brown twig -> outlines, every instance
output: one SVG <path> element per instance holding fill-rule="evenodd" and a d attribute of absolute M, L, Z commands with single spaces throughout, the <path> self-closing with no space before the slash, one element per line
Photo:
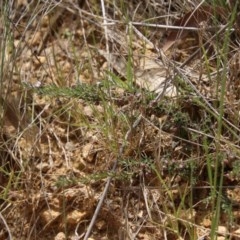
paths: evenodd
<path fill-rule="evenodd" d="M 133 130 L 134 129 L 138 126 L 142 119 L 142 115 L 140 114 L 131 127 L 127 132 L 125 136 L 125 140 L 119 150 L 119 154 L 115 161 L 109 177 L 108 178 L 103 192 L 100 198 L 97 206 L 93 216 L 89 225 L 86 233 L 84 237 L 84 240 L 87 240 L 89 237 L 91 233 L 93 227 L 97 218 L 99 212 L 102 206 L 104 200 L 108 191 L 110 183 L 112 179 L 112 172 L 113 174 L 116 170 L 118 164 L 118 160 L 120 159 L 123 154 L 125 148 L 127 144 L 128 139 Z"/>

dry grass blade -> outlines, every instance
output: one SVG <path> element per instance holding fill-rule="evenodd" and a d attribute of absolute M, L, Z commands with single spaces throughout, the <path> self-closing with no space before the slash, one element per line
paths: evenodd
<path fill-rule="evenodd" d="M 187 13 L 181 18 L 174 23 L 174 26 L 178 26 L 180 30 L 170 30 L 166 41 L 163 47 L 162 46 L 163 51 L 166 51 L 171 47 L 179 40 L 186 38 L 186 36 L 192 31 L 185 30 L 184 27 L 190 27 L 201 28 L 201 23 L 203 22 L 207 25 L 209 26 L 210 20 L 214 17 L 219 16 L 226 21 L 228 12 L 226 9 L 219 7 L 213 7 L 209 5 L 199 5 L 198 7 L 190 12 Z"/>
<path fill-rule="evenodd" d="M 93 216 L 89 225 L 86 233 L 84 237 L 84 240 L 87 240 L 89 237 L 91 233 L 93 227 L 96 221 L 98 215 L 103 204 L 103 202 L 107 194 L 112 178 L 111 175 L 110 178 L 109 176 L 105 185 L 104 191 L 102 193 L 95 211 Z M 142 117 L 140 114 L 131 127 L 127 132 L 124 139 L 125 139 L 125 143 L 120 147 L 119 152 L 118 158 L 114 161 L 114 163 L 113 167 L 111 171 L 112 175 L 115 172 L 120 158 L 123 156 L 127 141 L 128 141 L 129 137 L 132 132 L 139 124 L 142 119 Z"/>
<path fill-rule="evenodd" d="M 0 218 L 6 229 L 8 233 L 8 239 L 11 240 L 13 239 L 11 232 L 6 221 L 0 212 Z"/>
<path fill-rule="evenodd" d="M 239 101 L 240 97 L 239 78 L 239 36 L 238 1 L 228 1 L 216 0 L 209 5 L 210 1 L 159 1 L 155 0 L 143 1 L 110 0 L 52 1 L 1 1 L 0 72 L 1 97 L 0 178 L 1 185 L 0 194 L 0 238 L 44 240 L 57 239 L 167 239 L 171 240 L 184 239 L 193 240 L 203 238 L 233 238 L 239 235 L 239 209 L 240 163 L 239 136 L 240 128 Z"/>

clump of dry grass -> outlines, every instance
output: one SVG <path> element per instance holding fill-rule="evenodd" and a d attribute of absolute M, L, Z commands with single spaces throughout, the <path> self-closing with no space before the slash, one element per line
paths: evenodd
<path fill-rule="evenodd" d="M 2 166 L 0 170 L 2 184 L 1 193 L 1 237 L 35 239 L 72 238 L 91 237 L 99 239 L 106 235 L 109 239 L 147 238 L 156 239 L 196 239 L 205 236 L 213 240 L 218 234 L 228 236 L 235 234 L 238 229 L 237 211 L 231 209 L 239 183 L 238 169 L 239 153 L 238 140 L 239 124 L 238 104 L 239 98 L 237 64 L 233 53 L 238 51 L 238 37 L 235 6 L 229 11 L 228 6 L 221 2 L 210 7 L 207 2 L 151 1 L 145 3 L 121 1 L 98 1 L 87 0 L 80 3 L 68 1 L 46 3 L 41 1 L 33 1 L 27 5 L 14 5 L 12 1 L 1 5 L 1 29 L 4 34 L 1 40 L 1 146 Z M 226 231 L 220 233 L 223 226 Z"/>

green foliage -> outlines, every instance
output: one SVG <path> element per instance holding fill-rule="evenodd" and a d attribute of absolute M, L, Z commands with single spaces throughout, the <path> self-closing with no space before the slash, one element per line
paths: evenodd
<path fill-rule="evenodd" d="M 59 87 L 52 85 L 38 88 L 34 88 L 34 92 L 35 91 L 39 94 L 48 96 L 53 97 L 58 97 L 77 98 L 82 99 L 86 101 L 96 102 L 101 100 L 101 96 L 103 96 L 102 92 L 100 87 L 96 85 L 82 84 L 81 84 L 71 88 L 67 87 Z"/>

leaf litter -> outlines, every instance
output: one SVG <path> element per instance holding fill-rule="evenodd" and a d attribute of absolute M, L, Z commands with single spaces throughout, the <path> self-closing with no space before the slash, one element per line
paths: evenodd
<path fill-rule="evenodd" d="M 223 118 L 227 119 L 221 138 L 220 150 L 223 154 L 224 172 L 224 205 L 228 210 L 231 204 L 234 219 L 228 226 L 229 215 L 223 211 L 216 233 L 218 239 L 228 236 L 237 239 L 239 232 L 239 200 L 238 196 L 239 180 L 238 168 L 239 154 L 238 140 L 230 130 L 229 122 L 235 124 L 237 132 L 239 127 L 238 54 L 237 41 L 231 39 L 231 51 L 237 53 L 227 55 L 227 67 L 223 62 L 217 63 L 215 52 L 217 43 L 215 38 L 195 55 L 196 48 L 202 47 L 198 44 L 209 42 L 206 37 L 214 35 L 214 31 L 201 28 L 201 21 L 211 26 L 215 13 L 221 15 L 218 26 L 226 25 L 229 12 L 220 8 L 205 7 L 201 5 L 195 10 L 186 10 L 176 22 L 173 17 L 152 19 L 156 24 L 160 22 L 167 27 L 166 18 L 174 26 L 180 26 L 179 30 L 171 30 L 162 46 L 158 46 L 159 42 L 163 42 L 165 30 L 148 29 L 144 25 L 136 27 L 135 31 L 129 30 L 131 25 L 124 23 L 121 8 L 106 1 L 108 9 L 107 20 L 110 26 L 102 26 L 103 18 L 99 13 L 100 5 L 93 1 L 88 1 L 80 8 L 77 2 L 63 1 L 55 6 L 52 0 L 49 8 L 43 1 L 39 4 L 18 1 L 17 5 L 12 6 L 13 49 L 8 48 L 8 55 L 12 57 L 15 50 L 19 53 L 13 63 L 5 64 L 12 71 L 5 71 L 5 89 L 12 89 L 4 93 L 8 98 L 1 97 L 1 102 L 6 104 L 5 118 L 1 146 L 2 164 L 0 177 L 2 187 L 1 222 L 0 238 L 5 239 L 11 236 L 21 239 L 81 239 L 85 233 L 104 188 L 106 180 L 109 176 L 113 177 L 106 197 L 92 232 L 92 239 L 190 239 L 190 233 L 192 228 L 193 239 L 205 238 L 209 240 L 212 215 L 209 197 L 210 187 L 207 182 L 204 141 L 208 141 L 209 149 L 208 157 L 214 158 L 216 147 L 214 139 L 216 121 L 201 102 L 201 98 L 216 107 L 219 103 L 218 95 L 221 90 L 219 81 L 228 69 L 233 84 L 228 82 Z M 134 12 L 134 21 L 155 17 L 160 13 L 151 0 L 150 5 L 130 3 L 127 11 Z M 126 148 L 119 160 L 119 166 L 113 174 L 110 170 L 117 156 L 118 149 L 126 142 L 124 138 L 126 132 L 140 113 L 144 118 L 136 127 L 127 140 Z M 180 16 L 178 3 L 166 6 L 159 4 L 166 14 Z M 129 90 L 128 83 L 123 90 L 115 86 L 109 77 L 109 71 L 113 81 L 127 83 L 132 76 L 134 91 Z M 104 87 L 106 83 L 110 84 L 110 95 L 106 95 Z M 191 190 L 193 196 L 191 209 L 187 204 Z M 184 27 L 200 28 L 199 31 L 183 30 Z M 104 39 L 107 33 L 109 42 Z M 156 95 L 162 96 L 156 101 Z"/>

